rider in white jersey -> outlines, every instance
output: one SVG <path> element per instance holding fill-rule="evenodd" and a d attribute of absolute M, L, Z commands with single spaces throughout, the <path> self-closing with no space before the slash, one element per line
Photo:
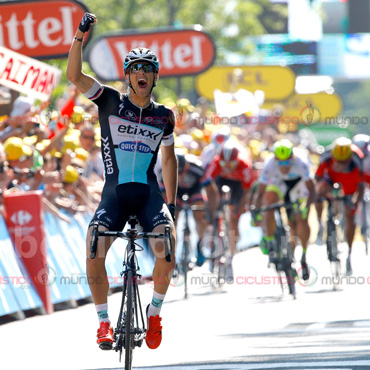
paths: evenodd
<path fill-rule="evenodd" d="M 299 205 L 295 211 L 294 217 L 289 217 L 292 237 L 296 233 L 299 238 L 303 248 L 303 252 L 301 260 L 303 278 L 306 280 L 309 278 L 309 272 L 306 260 L 306 252 L 310 233 L 310 229 L 307 220 L 310 206 L 314 200 L 315 196 L 315 190 L 308 163 L 302 158 L 295 154 L 293 150 L 293 144 L 288 140 L 285 139 L 274 143 L 274 156 L 267 158 L 264 165 L 258 180 L 258 186 L 255 207 L 257 209 L 261 207 L 262 203 L 267 206 L 282 200 L 286 202 L 298 202 Z M 276 229 L 276 224 L 273 210 L 265 213 L 265 235 L 261 243 L 261 250 L 266 254 L 273 250 L 273 244 L 275 240 L 274 234 Z M 257 213 L 253 215 L 254 224 L 259 224 L 262 220 L 262 215 Z"/>

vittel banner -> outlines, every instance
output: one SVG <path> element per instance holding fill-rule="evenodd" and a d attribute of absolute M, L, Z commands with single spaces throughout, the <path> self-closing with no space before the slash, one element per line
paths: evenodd
<path fill-rule="evenodd" d="M 209 68 L 213 63 L 216 56 L 216 50 L 213 41 L 209 35 L 201 31 L 199 26 L 192 29 L 168 29 L 144 33 L 123 32 L 119 34 L 106 34 L 96 39 L 87 52 L 87 58 L 91 67 L 99 79 L 106 81 L 119 80 L 124 80 L 123 63 L 125 57 L 129 51 L 137 47 L 143 47 L 148 48 L 155 52 L 159 58 L 160 68 L 159 73 L 160 77 L 194 75 L 202 72 Z"/>
<path fill-rule="evenodd" d="M 76 30 L 84 14 L 88 9 L 80 2 L 71 0 L 55 1 L 44 1 L 34 1 L 0 2 L 0 45 L 19 53 L 27 56 L 39 59 L 59 58 L 67 56 Z M 91 34 L 91 30 L 85 39 L 85 44 L 89 41 Z"/>

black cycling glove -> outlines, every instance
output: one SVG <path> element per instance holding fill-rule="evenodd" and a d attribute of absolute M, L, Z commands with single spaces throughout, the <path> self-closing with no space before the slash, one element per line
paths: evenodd
<path fill-rule="evenodd" d="M 88 31 L 93 23 L 95 23 L 96 19 L 95 15 L 91 13 L 86 12 L 83 17 L 79 26 L 79 30 L 84 33 Z"/>
<path fill-rule="evenodd" d="M 167 206 L 172 217 L 173 221 L 175 221 L 175 210 L 176 206 L 172 203 L 168 204 Z"/>

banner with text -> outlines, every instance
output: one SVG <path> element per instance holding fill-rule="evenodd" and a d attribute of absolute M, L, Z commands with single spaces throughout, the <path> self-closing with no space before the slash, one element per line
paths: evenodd
<path fill-rule="evenodd" d="M 158 56 L 160 67 L 159 74 L 161 77 L 193 75 L 203 72 L 212 65 L 216 56 L 216 49 L 212 39 L 209 35 L 203 32 L 198 28 L 194 27 L 194 29 L 168 29 L 144 33 L 139 33 L 131 31 L 127 31 L 119 34 L 106 34 L 96 39 L 87 52 L 88 61 L 92 69 L 100 79 L 107 81 L 118 80 L 124 80 L 123 65 L 123 61 L 130 50 L 139 47 L 149 48 Z"/>
<path fill-rule="evenodd" d="M 52 92 L 59 82 L 61 77 L 62 71 L 57 68 L 50 65 L 17 53 L 2 46 L 0 46 L 0 84 L 25 94 L 44 101 L 49 99 Z"/>
<path fill-rule="evenodd" d="M 46 59 L 67 57 L 76 30 L 85 12 L 88 12 L 87 7 L 78 1 L 70 0 L 53 1 L 47 0 L 40 0 L 36 1 L 14 1 L 0 2 L 0 44 L 12 50 L 28 56 L 39 59 Z M 84 44 L 87 44 L 92 35 L 92 29 L 85 37 Z"/>
<path fill-rule="evenodd" d="M 11 236 L 20 256 L 37 291 L 47 313 L 53 313 L 53 308 L 49 283 L 49 276 L 47 266 L 47 255 L 45 241 L 45 234 L 43 218 L 43 214 L 42 191 L 30 191 L 22 193 L 13 193 L 4 195 L 4 200 L 6 212 L 6 222 L 10 236 Z"/>

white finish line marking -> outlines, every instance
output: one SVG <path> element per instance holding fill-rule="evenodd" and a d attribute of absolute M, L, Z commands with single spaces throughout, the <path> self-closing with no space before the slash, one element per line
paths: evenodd
<path fill-rule="evenodd" d="M 136 370 L 148 370 L 146 369 L 155 370 L 241 370 L 274 369 L 297 368 L 304 370 L 309 370 L 313 369 L 320 370 L 324 370 L 330 368 L 330 370 L 356 370 L 352 367 L 365 366 L 370 366 L 370 360 L 358 360 L 356 361 L 329 361 L 311 362 L 307 363 L 303 362 L 271 363 L 259 364 L 221 364 L 195 365 L 173 366 L 147 367 L 133 368 Z"/>

